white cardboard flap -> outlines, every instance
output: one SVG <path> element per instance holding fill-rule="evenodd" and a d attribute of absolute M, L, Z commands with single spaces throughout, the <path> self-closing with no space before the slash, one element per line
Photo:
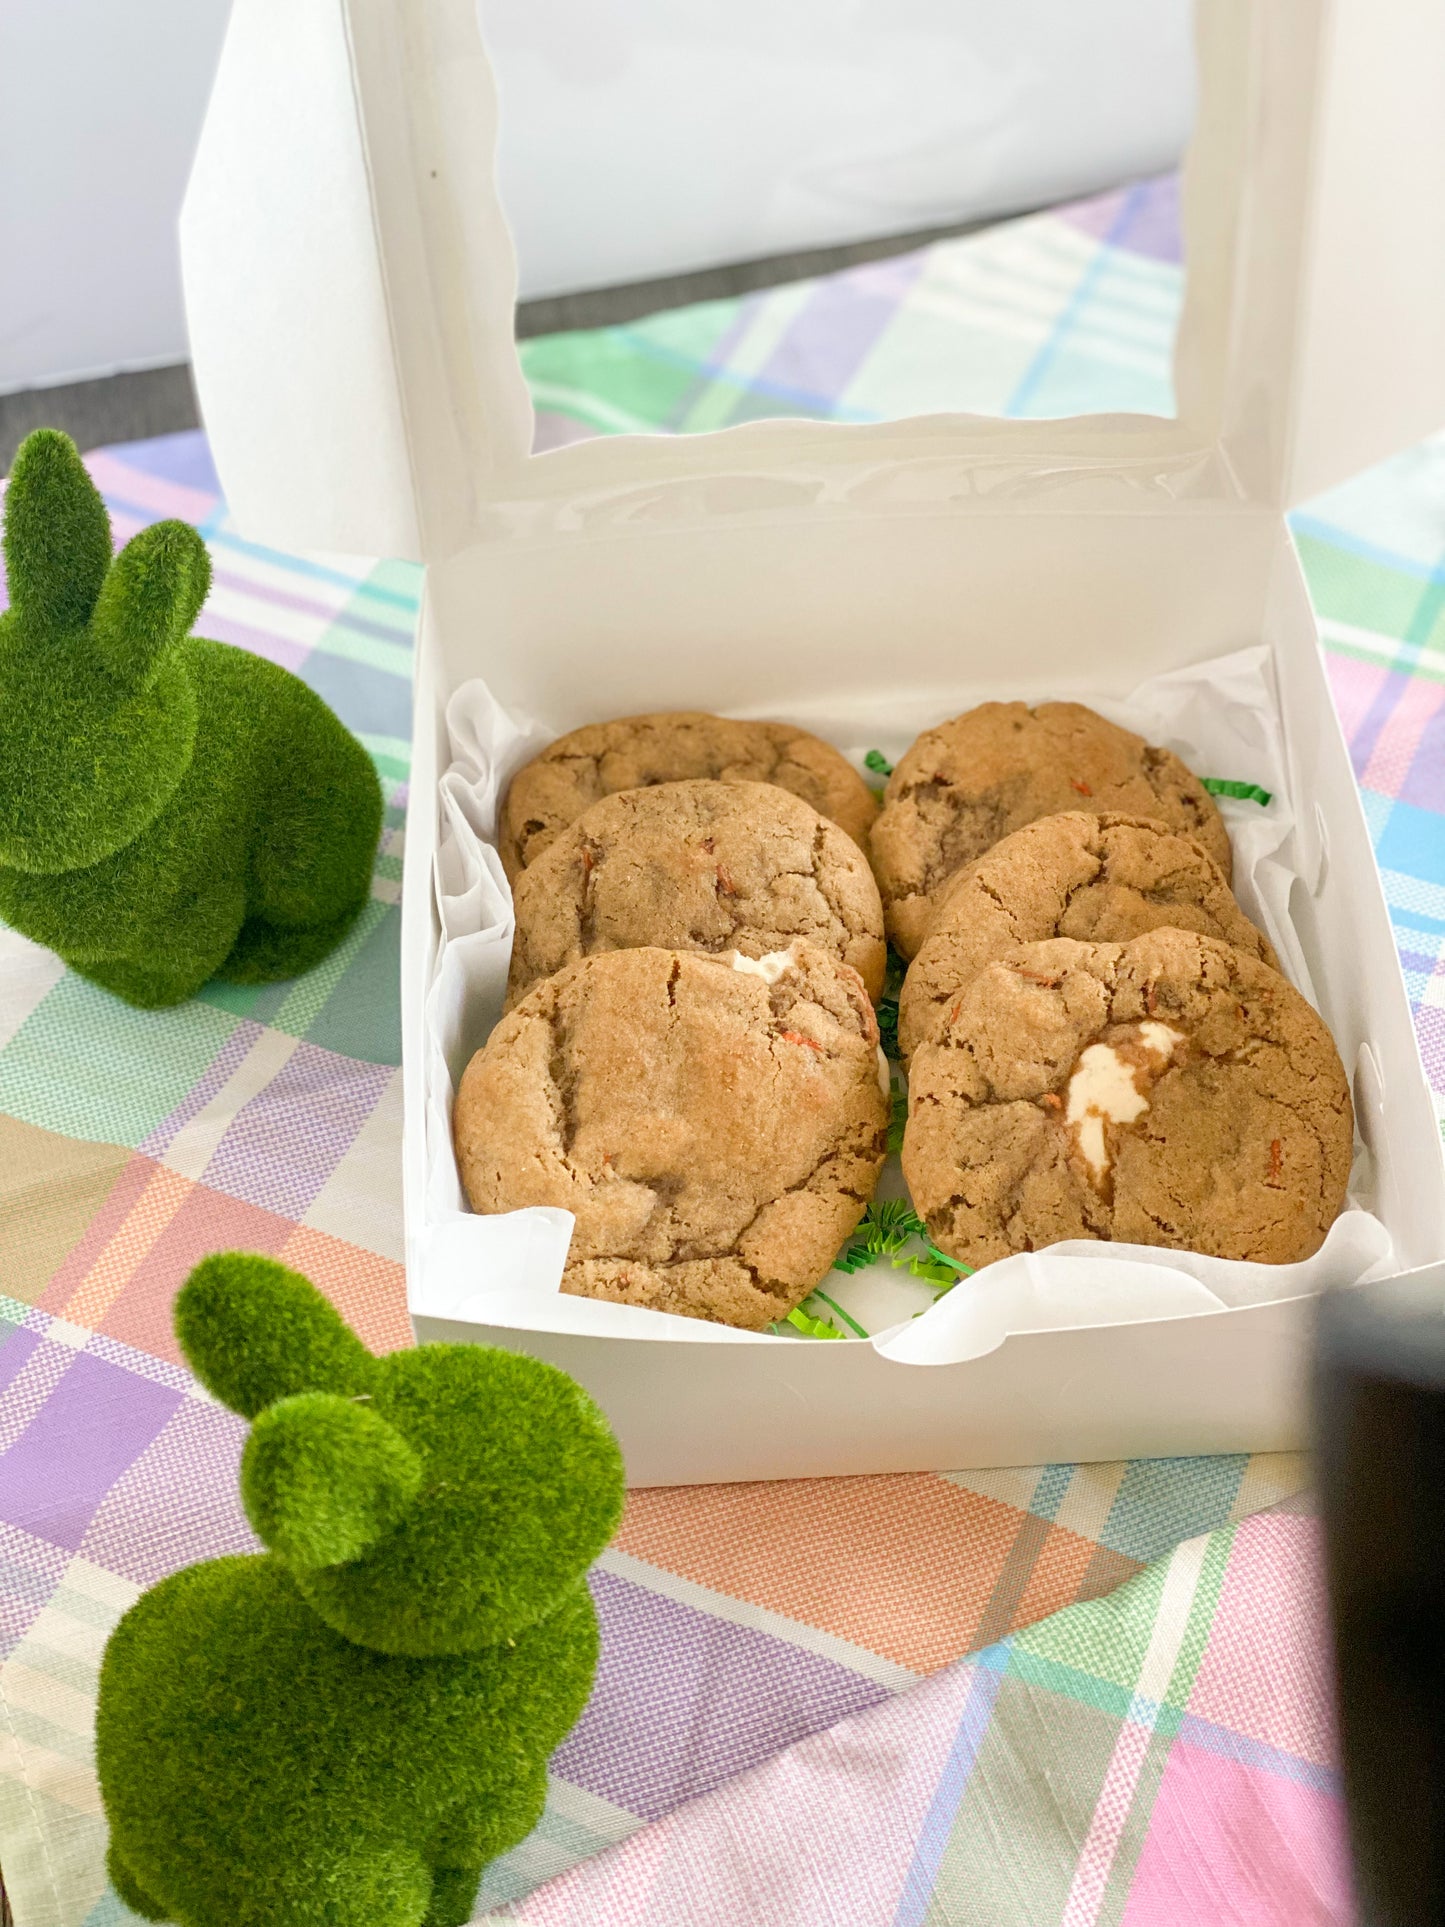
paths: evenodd
<path fill-rule="evenodd" d="M 404 425 L 344 21 L 339 0 L 236 0 L 181 217 L 182 266 L 189 332 L 199 400 L 232 516 L 245 535 L 280 547 L 419 557 L 421 553 Z"/>
<path fill-rule="evenodd" d="M 342 0 L 347 23 L 396 363 L 411 456 L 416 509 L 425 559 L 437 560 L 475 541 L 489 503 L 515 490 L 530 451 L 534 414 L 515 343 L 516 259 L 494 181 L 498 105 L 492 71 L 480 38 L 474 0 Z"/>
<path fill-rule="evenodd" d="M 1293 505 L 1445 425 L 1445 7 L 1440 0 L 1337 0 L 1323 53 L 1311 207 L 1292 406 L 1294 428 L 1282 499 Z"/>
<path fill-rule="evenodd" d="M 492 182 L 496 113 L 491 75 L 467 0 L 236 0 L 181 219 L 183 274 L 193 359 L 202 410 L 231 510 L 245 533 L 282 545 L 428 559 L 474 535 L 480 500 L 498 492 L 498 471 L 514 468 L 530 447 L 531 411 L 513 342 L 514 258 Z"/>
<path fill-rule="evenodd" d="M 1445 70 L 1445 6 L 1426 0 L 1198 0 L 1200 114 L 1185 173 L 1186 303 L 1175 356 L 1180 414 L 1206 439 L 1217 441 L 1243 495 L 1287 507 L 1435 430 L 1445 419 L 1445 121 L 1437 101 Z"/>

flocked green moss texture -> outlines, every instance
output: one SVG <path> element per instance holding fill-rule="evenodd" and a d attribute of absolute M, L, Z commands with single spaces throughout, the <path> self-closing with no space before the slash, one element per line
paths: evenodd
<path fill-rule="evenodd" d="M 367 900 L 383 807 L 378 778 L 366 753 L 319 697 L 285 669 L 251 653 L 188 634 L 210 587 L 208 552 L 196 531 L 178 520 L 158 523 L 137 534 L 114 561 L 106 510 L 70 439 L 52 429 L 29 435 L 16 456 L 7 493 L 4 546 L 11 607 L 0 619 L 0 917 L 103 987 L 144 1008 L 181 1002 L 214 975 L 249 984 L 292 976 L 320 962 L 345 934 Z"/>
<path fill-rule="evenodd" d="M 211 1392 L 253 1421 L 240 1472 L 246 1513 L 270 1552 L 189 1566 L 146 1592 L 115 1629 L 101 1666 L 96 1761 L 111 1834 L 110 1869 L 117 1892 L 143 1918 L 207 1927 L 453 1927 L 468 1919 L 484 1865 L 531 1830 L 544 1807 L 547 1759 L 583 1710 L 596 1666 L 598 1632 L 584 1573 L 616 1529 L 624 1494 L 621 1458 L 600 1411 L 566 1374 L 522 1355 L 480 1346 L 431 1346 L 378 1358 L 366 1350 L 309 1282 L 269 1259 L 231 1253 L 204 1260 L 177 1299 L 176 1328 L 188 1360 Z"/>

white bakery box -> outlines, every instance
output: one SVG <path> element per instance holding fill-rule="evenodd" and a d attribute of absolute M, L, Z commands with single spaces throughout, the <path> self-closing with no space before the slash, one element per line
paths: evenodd
<path fill-rule="evenodd" d="M 531 412 L 512 337 L 514 257 L 494 187 L 495 95 L 471 0 L 237 0 L 181 226 L 197 385 L 221 478 L 240 529 L 277 546 L 416 558 L 426 563 L 403 911 L 404 1149 L 409 1294 L 417 1338 L 500 1342 L 556 1361 L 591 1389 L 618 1428 L 634 1484 L 678 1483 L 1295 1447 L 1303 1439 L 1312 1293 L 1445 1257 L 1445 1165 L 1376 870 L 1284 514 L 1288 506 L 1445 423 L 1444 8 L 1428 0 L 1199 0 L 1200 111 L 1185 183 L 1187 299 L 1176 352 L 1177 420 L 1119 415 L 1027 423 L 943 415 L 864 427 L 772 420 L 692 438 L 618 436 L 531 456 Z M 449 1085 L 497 1015 L 509 913 L 484 803 L 456 789 L 444 827 L 438 782 L 456 753 L 444 717 L 452 693 L 528 715 L 546 735 L 629 711 L 690 708 L 800 720 L 845 748 L 893 742 L 986 696 L 1078 696 L 1124 714 L 1137 686 L 1260 647 L 1290 828 L 1268 863 L 1279 946 L 1331 1025 L 1353 1085 L 1360 1141 L 1352 1189 L 1377 1246 L 1335 1250 L 1258 1290 L 1207 1289 L 1204 1268 L 1174 1254 L 1079 1247 L 1006 1292 L 996 1268 L 885 1335 L 828 1344 L 754 1334 L 558 1294 L 569 1220 L 533 1210 L 490 1220 L 466 1214 L 446 1138 Z M 1194 713 L 1228 710 L 1229 691 L 1209 688 Z M 1187 713 L 1173 746 L 1194 749 Z"/>

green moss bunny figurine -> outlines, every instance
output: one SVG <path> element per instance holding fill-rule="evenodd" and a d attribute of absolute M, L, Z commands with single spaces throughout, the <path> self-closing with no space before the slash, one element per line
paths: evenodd
<path fill-rule="evenodd" d="M 306 1280 L 267 1258 L 230 1254 L 205 1260 L 177 1299 L 176 1328 L 189 1362 L 216 1397 L 253 1421 L 240 1468 L 243 1502 L 268 1554 L 223 1558 L 182 1569 L 144 1594 L 117 1625 L 103 1657 L 97 1717 L 97 1768 L 110 1830 L 110 1873 L 118 1896 L 143 1918 L 198 1927 L 455 1927 L 469 1919 L 484 1864 L 529 1833 L 544 1808 L 547 1759 L 580 1715 L 592 1686 L 599 1636 L 584 1573 L 617 1527 L 624 1493 L 621 1457 L 600 1411 L 565 1373 L 525 1356 L 482 1346 L 436 1345 L 374 1357 Z"/>
<path fill-rule="evenodd" d="M 382 806 L 378 779 L 366 753 L 316 694 L 286 670 L 246 651 L 189 635 L 211 581 L 206 546 L 190 525 L 170 520 L 144 529 L 113 560 L 109 516 L 70 439 L 44 428 L 28 436 L 15 458 L 7 493 L 4 544 L 11 608 L 0 619 L 0 917 L 106 989 L 143 1008 L 180 1003 L 214 975 L 252 984 L 296 975 L 319 962 L 345 934 L 368 898 Z"/>

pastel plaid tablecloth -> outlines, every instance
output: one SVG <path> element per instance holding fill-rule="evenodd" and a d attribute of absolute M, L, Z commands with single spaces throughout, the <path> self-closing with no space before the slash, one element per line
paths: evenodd
<path fill-rule="evenodd" d="M 1013 1923 L 1111 1927 L 1322 1927 L 1351 1919 L 1326 1688 L 1327 1644 L 1320 1613 L 1314 1521 L 1275 1513 L 1187 1541 L 1104 1601 L 1065 1610 L 945 1671 L 912 1692 L 810 1738 L 542 1888 L 502 1916 L 535 1927 L 782 1927 L 1013 1927 Z"/>
<path fill-rule="evenodd" d="M 555 1760 L 551 1800 L 538 1834 L 489 1872 L 480 1905 L 546 1923 L 909 1923 L 1323 1921 L 1344 1918 L 1338 1807 L 1324 1708 L 1310 1522 L 1287 1513 L 1235 1527 L 1301 1486 L 1294 1459 L 1212 1459 L 637 1493 L 596 1577 L 605 1656 L 590 1711 Z M 132 1013 L 0 929 L 0 1757 L 0 1858 L 19 1927 L 108 1927 L 129 1917 L 106 1886 L 90 1740 L 97 1661 L 110 1625 L 140 1589 L 184 1562 L 252 1545 L 234 1490 L 243 1426 L 200 1394 L 181 1366 L 168 1323 L 170 1299 L 195 1260 L 220 1246 L 269 1250 L 311 1275 L 376 1347 L 408 1343 L 401 1261 L 396 961 L 415 571 L 259 551 L 231 529 L 199 435 L 103 451 L 91 460 L 122 537 L 164 514 L 194 520 L 210 542 L 217 580 L 200 628 L 292 666 L 362 735 L 387 783 L 387 825 L 368 916 L 335 959 L 306 979 L 258 992 L 215 987 L 176 1012 Z M 1172 185 L 1166 181 L 816 282 L 524 348 L 543 443 L 632 426 L 688 431 L 779 412 L 862 419 L 947 406 L 1032 414 L 1169 405 L 1169 349 L 1180 284 Z M 1382 865 L 1428 1068 L 1445 1102 L 1445 440 L 1429 443 L 1316 504 L 1296 523 Z"/>

